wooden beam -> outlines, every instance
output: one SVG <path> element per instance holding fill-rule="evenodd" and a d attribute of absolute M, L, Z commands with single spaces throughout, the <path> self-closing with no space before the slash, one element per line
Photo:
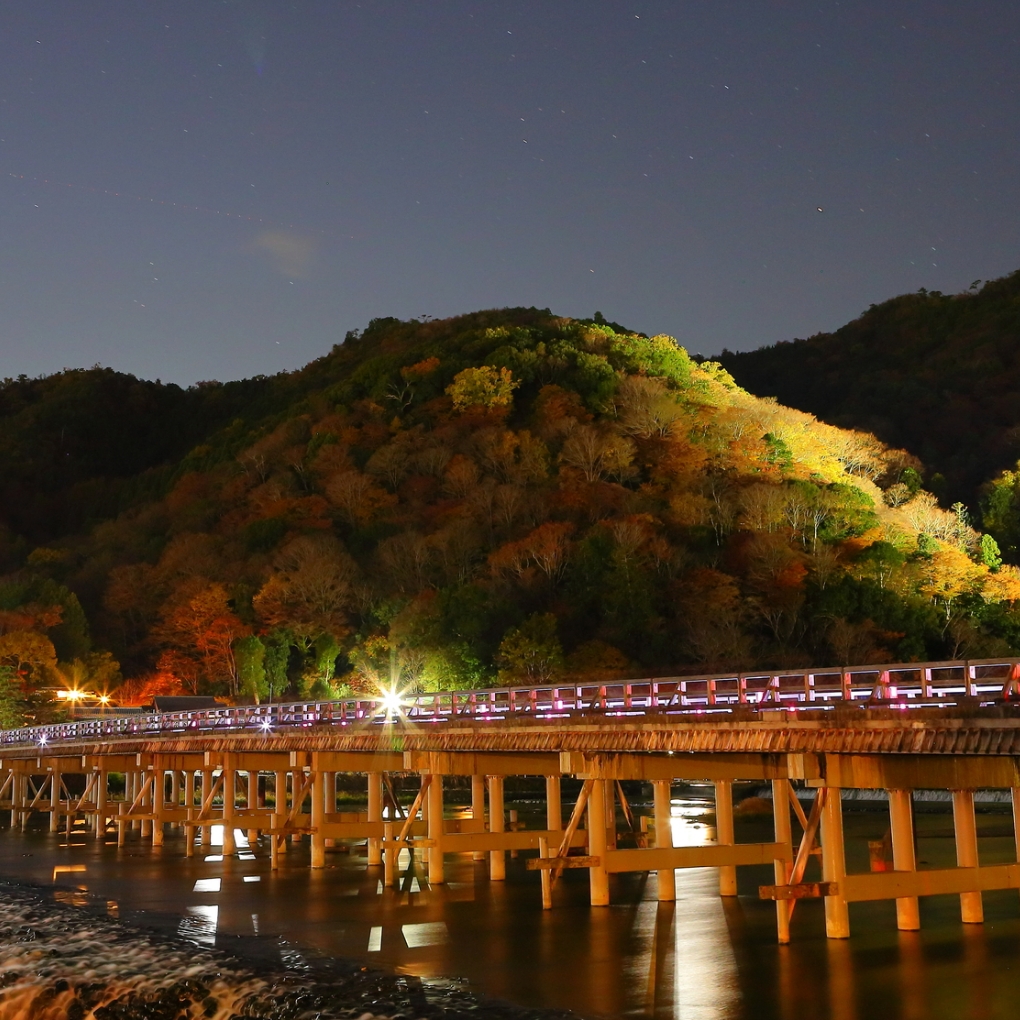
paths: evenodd
<path fill-rule="evenodd" d="M 824 754 L 825 786 L 866 789 L 929 789 L 970 790 L 988 788 L 1009 788 L 1020 783 L 1020 759 L 1007 755 L 924 754 L 856 755 Z"/>
<path fill-rule="evenodd" d="M 560 776 L 560 755 L 554 753 L 449 752 L 445 751 L 409 751 L 403 753 L 403 770 L 442 775 L 475 776 Z"/>
<path fill-rule="evenodd" d="M 782 885 L 764 885 L 759 887 L 759 897 L 763 900 L 794 900 L 812 898 L 822 898 L 834 894 L 833 883 L 821 882 L 814 883 L 802 883 Z"/>
<path fill-rule="evenodd" d="M 560 771 L 583 779 L 628 780 L 652 781 L 657 780 L 766 780 L 792 778 L 787 755 L 773 754 L 695 753 L 679 753 L 671 755 L 639 753 L 625 754 L 591 754 L 587 752 L 560 752 Z"/>
<path fill-rule="evenodd" d="M 527 870 L 552 870 L 559 871 L 565 869 L 582 869 L 596 867 L 600 864 L 600 858 L 589 856 L 570 856 L 568 857 L 542 857 L 528 859 L 526 863 Z"/>
<path fill-rule="evenodd" d="M 918 871 L 893 871 L 848 875 L 840 882 L 847 902 L 893 899 L 908 897 L 975 892 L 1002 889 L 1020 889 L 1020 863 L 971 868 L 955 868 Z"/>
<path fill-rule="evenodd" d="M 310 767 L 315 771 L 349 773 L 390 772 L 399 772 L 404 770 L 403 755 L 397 752 L 369 751 L 365 752 L 337 751 L 316 751 L 311 753 Z"/>
<path fill-rule="evenodd" d="M 604 865 L 608 873 L 636 872 L 669 869 L 771 864 L 777 859 L 789 859 L 789 849 L 786 843 L 752 843 L 685 847 L 640 849 L 607 850 Z"/>

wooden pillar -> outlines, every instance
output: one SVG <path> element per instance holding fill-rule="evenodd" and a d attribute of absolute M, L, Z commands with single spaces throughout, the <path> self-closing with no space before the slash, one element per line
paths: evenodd
<path fill-rule="evenodd" d="M 212 789 L 212 773 L 211 769 L 204 768 L 202 771 L 202 798 L 201 803 L 205 804 L 205 800 L 209 795 L 209 790 Z M 207 822 L 199 829 L 201 836 L 202 846 L 207 847 L 212 843 L 212 826 Z M 210 802 L 209 809 L 212 812 L 212 805 Z"/>
<path fill-rule="evenodd" d="M 393 841 L 396 835 L 394 822 L 385 822 L 384 827 L 384 846 L 383 851 L 384 873 L 384 887 L 390 887 L 396 884 L 397 878 L 397 862 L 398 854 L 397 850 L 393 845 Z"/>
<path fill-rule="evenodd" d="M 547 813 L 546 826 L 549 831 L 561 831 L 563 827 L 562 812 L 561 776 L 546 776 L 546 787 Z"/>
<path fill-rule="evenodd" d="M 275 804 L 274 808 L 273 825 L 273 830 L 279 830 L 283 828 L 288 814 L 287 801 L 287 771 L 277 771 L 275 774 L 274 795 Z M 278 835 L 274 837 L 274 846 L 278 846 L 277 853 L 287 853 L 287 839 Z"/>
<path fill-rule="evenodd" d="M 369 773 L 367 777 L 368 797 L 368 822 L 373 823 L 382 823 L 383 777 L 381 773 Z M 382 862 L 381 849 L 381 840 L 377 837 L 370 837 L 367 842 L 367 862 L 369 866 L 377 866 Z"/>
<path fill-rule="evenodd" d="M 606 843 L 608 849 L 615 849 L 617 836 L 616 827 L 616 783 L 612 780 L 607 780 L 605 786 Z"/>
<path fill-rule="evenodd" d="M 485 777 L 480 775 L 472 775 L 471 780 L 471 792 L 472 820 L 485 820 Z M 474 861 L 483 861 L 486 855 L 484 851 L 476 851 L 471 855 Z"/>
<path fill-rule="evenodd" d="M 790 784 L 788 779 L 772 780 L 774 827 L 774 842 L 786 845 L 789 849 L 792 857 L 792 828 L 791 821 Z M 787 945 L 790 940 L 790 901 L 776 900 L 778 943 Z M 774 862 L 774 880 L 777 885 L 788 884 L 792 872 L 792 862 L 778 858 Z"/>
<path fill-rule="evenodd" d="M 154 817 L 152 824 L 152 846 L 162 846 L 164 838 L 164 820 L 166 789 L 166 773 L 162 767 L 157 765 L 153 773 L 152 794 L 152 813 Z"/>
<path fill-rule="evenodd" d="M 489 831 L 493 833 L 501 833 L 505 831 L 504 796 L 504 781 L 502 776 L 489 776 L 488 780 L 489 802 Z M 506 876 L 506 862 L 505 849 L 489 851 L 489 876 L 491 881 L 504 881 Z"/>
<path fill-rule="evenodd" d="M 597 864 L 589 868 L 590 890 L 590 901 L 592 906 L 604 906 L 609 904 L 609 888 L 608 875 L 604 866 L 604 860 L 607 849 L 607 821 L 606 817 L 607 783 L 612 781 L 595 779 L 588 802 L 589 855 L 600 859 Z"/>
<path fill-rule="evenodd" d="M 13 829 L 21 823 L 27 792 L 27 776 L 20 773 L 14 773 L 12 783 L 11 829 Z"/>
<path fill-rule="evenodd" d="M 673 848 L 671 817 L 671 782 L 667 780 L 653 780 L 654 804 L 654 828 L 656 848 Z M 663 902 L 675 901 L 676 896 L 675 869 L 659 868 L 657 875 L 658 901 Z"/>
<path fill-rule="evenodd" d="M 894 871 L 916 871 L 916 861 L 911 790 L 889 790 L 890 818 Z M 896 899 L 897 927 L 901 930 L 920 930 L 919 905 L 917 897 L 904 897 Z"/>
<path fill-rule="evenodd" d="M 430 886 L 445 883 L 443 836 L 444 820 L 443 775 L 433 774 L 426 794 L 429 806 L 427 835 L 433 846 L 429 849 L 428 866 L 428 879 Z"/>
<path fill-rule="evenodd" d="M 180 807 L 181 793 L 181 771 L 176 769 L 171 772 L 171 794 L 170 798 L 172 807 L 175 810 Z M 179 824 L 175 821 L 171 823 L 171 828 L 177 828 Z"/>
<path fill-rule="evenodd" d="M 821 821 L 823 881 L 841 884 L 845 877 L 845 852 L 840 788 L 828 788 Z M 825 897 L 826 935 L 830 938 L 848 938 L 850 933 L 848 906 L 841 888 L 836 894 Z"/>
<path fill-rule="evenodd" d="M 1017 861 L 1020 862 L 1020 787 L 1012 787 L 1011 792 L 1012 811 L 1014 828 L 1014 837 Z"/>
<path fill-rule="evenodd" d="M 49 832 L 54 833 L 59 832 L 60 784 L 60 774 L 58 770 L 54 769 L 51 773 L 50 779 L 51 787 L 51 807 L 49 823 Z"/>
<path fill-rule="evenodd" d="M 222 795 L 223 799 L 222 820 L 222 852 L 224 857 L 234 855 L 236 851 L 236 843 L 234 833 L 234 826 L 236 795 L 236 782 L 235 755 L 229 752 L 224 754 L 222 774 L 223 778 Z"/>
<path fill-rule="evenodd" d="M 733 805 L 732 780 L 719 780 L 714 783 L 715 789 L 717 844 L 722 845 L 734 845 L 735 839 Z M 724 865 L 719 868 L 719 891 L 721 896 L 737 896 L 737 880 L 736 867 L 732 865 Z"/>
<path fill-rule="evenodd" d="M 974 809 L 974 795 L 972 790 L 953 790 L 952 794 L 957 863 L 961 868 L 975 868 L 979 867 L 976 821 Z M 961 917 L 964 923 L 983 923 L 983 910 L 982 895 L 980 891 L 960 893 Z"/>
<path fill-rule="evenodd" d="M 326 801 L 325 797 L 326 781 L 326 775 L 323 771 L 315 770 L 312 777 L 311 807 L 310 822 L 312 830 L 310 839 L 311 845 L 311 868 L 320 869 L 325 866 L 325 837 L 322 831 L 325 820 Z"/>
<path fill-rule="evenodd" d="M 151 814 L 155 798 L 155 778 L 146 788 L 146 781 L 150 776 L 145 772 L 141 772 L 139 778 L 139 787 L 142 794 L 140 808 L 144 814 Z M 143 818 L 140 822 L 140 834 L 142 839 L 151 838 L 153 827 L 151 818 Z"/>
<path fill-rule="evenodd" d="M 195 772 L 189 769 L 184 776 L 184 804 L 186 808 L 193 808 L 195 805 L 195 794 L 196 790 L 195 777 Z"/>

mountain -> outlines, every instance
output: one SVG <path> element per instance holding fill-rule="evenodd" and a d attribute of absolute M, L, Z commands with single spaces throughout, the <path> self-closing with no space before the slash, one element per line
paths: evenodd
<path fill-rule="evenodd" d="M 237 697 L 320 697 L 393 685 L 420 689 L 693 672 L 715 669 L 990 655 L 1020 648 L 1020 571 L 1001 564 L 994 543 L 923 491 L 912 455 L 744 391 L 720 364 L 695 364 L 671 337 L 634 334 L 601 318 L 576 321 L 536 309 L 501 309 L 436 321 L 377 319 L 298 372 L 182 390 L 98 370 L 7 383 L 0 407 L 0 462 L 18 481 L 25 505 L 1 504 L 7 530 L 0 588 L 0 713 L 45 713 L 38 691 L 54 683 L 119 689 L 126 700 L 183 690 Z M 83 491 L 99 493 L 86 514 L 73 505 Z"/>
<path fill-rule="evenodd" d="M 1013 467 L 1020 451 L 1020 278 L 1019 272 L 958 294 L 922 291 L 871 306 L 862 316 L 835 331 L 741 353 L 724 352 L 719 360 L 740 384 L 755 393 L 775 395 L 780 402 L 813 413 L 833 424 L 872 432 L 887 444 L 906 448 L 921 459 L 931 475 L 931 483 L 946 503 L 961 500 L 976 509 L 980 501 L 979 489 L 1002 470 Z"/>

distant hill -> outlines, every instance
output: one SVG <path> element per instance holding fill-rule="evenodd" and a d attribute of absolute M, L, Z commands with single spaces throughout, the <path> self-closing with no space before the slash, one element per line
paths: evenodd
<path fill-rule="evenodd" d="M 832 424 L 869 431 L 890 445 L 907 448 L 923 461 L 934 486 L 947 504 L 960 499 L 976 510 L 981 486 L 1020 457 L 1020 276 L 1019 272 L 958 295 L 922 291 L 871 306 L 861 317 L 833 332 L 740 353 L 724 352 L 719 360 L 740 384 L 756 394 L 774 395 L 780 402 L 812 413 Z"/>
<path fill-rule="evenodd" d="M 1020 648 L 1020 570 L 1001 566 L 994 543 L 922 490 L 911 454 L 744 391 L 719 364 L 695 364 L 671 337 L 634 334 L 601 318 L 574 321 L 536 308 L 490 310 L 439 321 L 377 319 L 298 372 L 182 390 L 96 369 L 0 386 L 0 512 L 7 529 L 0 589 L 0 719 L 45 711 L 31 693 L 56 682 L 95 688 L 129 677 L 124 697 L 185 693 L 240 697 L 321 697 L 394 685 L 421 689 L 674 673 L 738 667 L 788 666 L 995 654 Z"/>

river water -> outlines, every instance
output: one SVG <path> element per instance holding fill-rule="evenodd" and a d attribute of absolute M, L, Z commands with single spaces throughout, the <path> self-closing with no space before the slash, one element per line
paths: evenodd
<path fill-rule="evenodd" d="M 188 959 L 202 972 L 231 973 L 209 953 L 226 952 L 244 967 L 302 975 L 340 960 L 350 973 L 369 967 L 402 976 L 404 988 L 417 989 L 419 1015 L 441 1015 L 445 995 L 471 993 L 483 998 L 474 1015 L 534 1015 L 535 1010 L 569 1010 L 592 1020 L 611 1017 L 681 1018 L 688 1020 L 868 1020 L 872 1018 L 987 1020 L 1020 1017 L 1020 896 L 1015 892 L 985 893 L 985 924 L 962 926 L 956 896 L 922 899 L 922 932 L 897 932 L 892 902 L 851 906 L 852 939 L 842 942 L 825 940 L 821 904 L 810 900 L 797 905 L 791 946 L 776 945 L 774 906 L 757 899 L 757 885 L 772 882 L 771 868 L 739 868 L 740 896 L 721 900 L 714 869 L 678 871 L 676 904 L 657 903 L 655 875 L 614 877 L 612 907 L 589 907 L 586 871 L 568 871 L 554 893 L 554 910 L 542 911 L 537 873 L 526 871 L 523 858 L 509 860 L 506 882 L 489 883 L 484 865 L 462 855 L 447 857 L 446 886 L 430 888 L 421 872 L 409 876 L 402 889 L 383 889 L 381 868 L 368 868 L 360 847 L 328 852 L 326 869 L 310 871 L 307 847 L 293 847 L 273 873 L 265 846 L 242 848 L 238 857 L 224 859 L 215 845 L 186 860 L 182 834 L 169 831 L 162 849 L 130 839 L 124 848 L 83 835 L 56 836 L 34 828 L 0 833 L 0 879 L 48 891 L 39 911 L 78 912 L 82 939 L 110 942 L 136 931 L 167 939 L 164 972 L 182 972 Z M 693 846 L 713 840 L 710 799 L 690 789 L 673 803 L 674 843 Z M 889 822 L 881 807 L 845 813 L 849 871 L 868 870 L 867 840 L 881 839 Z M 953 865 L 952 815 L 936 812 L 917 814 L 919 859 L 928 866 Z M 1016 860 L 1010 817 L 995 813 L 978 815 L 982 864 Z M 767 817 L 738 820 L 737 841 L 770 840 L 772 822 Z M 13 927 L 0 916 L 0 966 L 7 970 L 15 955 Z M 516 803 L 523 820 L 539 819 L 538 803 Z M 237 988 L 254 979 L 239 972 L 230 979 Z M 43 1014 L 5 1011 L 0 1000 L 0 1018 Z M 99 912 L 114 920 L 105 935 Z M 44 980 L 55 980 L 52 962 Z"/>

